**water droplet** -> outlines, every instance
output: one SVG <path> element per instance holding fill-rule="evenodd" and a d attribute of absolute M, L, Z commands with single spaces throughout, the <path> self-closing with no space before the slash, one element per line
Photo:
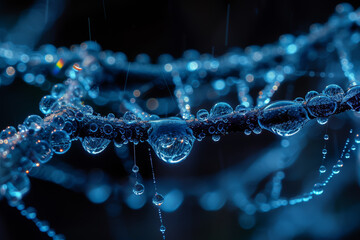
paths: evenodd
<path fill-rule="evenodd" d="M 64 131 L 56 131 L 52 133 L 50 137 L 50 144 L 54 152 L 58 154 L 63 154 L 67 152 L 70 148 L 71 147 L 71 143 L 69 135 Z"/>
<path fill-rule="evenodd" d="M 360 135 L 358 134 L 356 134 L 354 141 L 355 139 L 355 143 L 360 144 Z"/>
<path fill-rule="evenodd" d="M 321 183 L 316 183 L 313 188 L 313 193 L 316 195 L 321 195 L 323 192 L 323 184 Z"/>
<path fill-rule="evenodd" d="M 110 120 L 114 120 L 115 119 L 115 115 L 113 113 L 109 113 L 107 116 L 108 119 Z"/>
<path fill-rule="evenodd" d="M 308 101 L 312 98 L 320 94 L 316 91 L 309 91 L 305 96 L 305 100 Z"/>
<path fill-rule="evenodd" d="M 343 167 L 343 161 L 342 160 L 338 160 L 337 163 L 338 168 L 339 167 Z"/>
<path fill-rule="evenodd" d="M 307 115 L 305 108 L 301 105 L 297 103 L 290 101 L 280 101 L 271 104 L 264 108 L 262 112 L 259 117 L 258 122 L 261 127 L 268 130 L 273 132 L 281 136 L 289 136 L 293 135 L 299 131 L 302 127 L 308 120 Z"/>
<path fill-rule="evenodd" d="M 84 117 L 84 114 L 82 112 L 78 111 L 75 115 L 76 120 L 79 121 L 83 121 Z"/>
<path fill-rule="evenodd" d="M 36 132 L 40 130 L 41 130 L 43 124 L 43 120 L 40 116 L 36 115 L 31 115 L 27 117 L 22 125 L 26 127 L 26 129 L 35 131 Z"/>
<path fill-rule="evenodd" d="M 64 84 L 60 83 L 58 84 L 57 84 L 52 87 L 51 94 L 54 98 L 59 98 L 63 96 L 65 94 L 66 90 L 66 86 Z"/>
<path fill-rule="evenodd" d="M 39 108 L 40 110 L 43 114 L 47 114 L 51 113 L 51 109 L 54 104 L 55 104 L 56 100 L 57 99 L 49 95 L 45 96 L 41 99 L 41 100 L 39 104 Z"/>
<path fill-rule="evenodd" d="M 244 132 L 245 135 L 249 136 L 251 134 L 251 130 L 247 129 L 245 129 Z"/>
<path fill-rule="evenodd" d="M 298 97 L 293 101 L 300 104 L 301 104 L 305 101 L 304 98 L 300 97 Z"/>
<path fill-rule="evenodd" d="M 325 173 L 326 171 L 326 167 L 323 165 L 321 165 L 319 169 L 320 174 L 321 173 Z"/>
<path fill-rule="evenodd" d="M 155 194 L 152 200 L 153 204 L 157 206 L 161 206 L 162 205 L 164 201 L 164 197 L 160 194 L 159 193 L 155 193 Z"/>
<path fill-rule="evenodd" d="M 204 109 L 200 109 L 197 113 L 197 119 L 200 121 L 204 121 L 208 119 L 209 115 L 208 111 Z"/>
<path fill-rule="evenodd" d="M 135 173 L 139 172 L 139 167 L 136 165 L 135 164 L 132 168 L 132 172 Z"/>
<path fill-rule="evenodd" d="M 330 84 L 324 89 L 323 93 L 328 96 L 334 100 L 338 102 L 342 100 L 344 96 L 344 90 L 339 86 L 335 84 Z"/>
<path fill-rule="evenodd" d="M 350 157 L 350 153 L 346 153 L 345 156 L 346 159 L 349 159 Z"/>
<path fill-rule="evenodd" d="M 92 154 L 97 154 L 103 151 L 108 146 L 111 141 L 107 139 L 103 138 L 89 137 L 85 137 L 82 142 L 83 148 L 88 152 Z"/>
<path fill-rule="evenodd" d="M 220 135 L 212 135 L 212 139 L 214 142 L 218 142 L 220 139 Z"/>
<path fill-rule="evenodd" d="M 327 149 L 324 148 L 322 151 L 322 154 L 327 154 Z"/>
<path fill-rule="evenodd" d="M 307 102 L 306 106 L 312 116 L 317 117 L 327 117 L 334 113 L 337 107 L 337 103 L 335 101 L 328 97 L 323 95 L 319 95 L 312 98 Z"/>
<path fill-rule="evenodd" d="M 217 117 L 232 113 L 233 111 L 232 107 L 227 103 L 223 102 L 218 102 L 220 103 L 215 104 L 212 108 L 210 112 L 210 117 Z"/>
<path fill-rule="evenodd" d="M 356 150 L 356 146 L 354 145 L 352 145 L 351 148 L 351 150 L 355 151 Z"/>
<path fill-rule="evenodd" d="M 133 188 L 133 193 L 136 195 L 142 195 L 144 193 L 145 189 L 143 184 L 136 182 Z"/>
<path fill-rule="evenodd" d="M 332 173 L 334 174 L 338 174 L 340 171 L 340 167 L 336 165 L 334 165 L 332 169 Z"/>
<path fill-rule="evenodd" d="M 163 235 L 165 233 L 166 229 L 167 228 L 163 225 L 161 225 L 160 227 L 160 231 Z"/>
<path fill-rule="evenodd" d="M 358 111 L 360 110 L 360 86 L 355 86 L 351 88 L 350 88 L 347 92 L 344 98 L 343 97 L 343 102 L 346 102 L 353 110 Z"/>
<path fill-rule="evenodd" d="M 128 111 L 124 114 L 123 118 L 124 122 L 128 124 L 135 122 L 137 120 L 136 116 L 133 112 L 129 111 Z"/>
<path fill-rule="evenodd" d="M 65 121 L 63 117 L 61 116 L 56 116 L 52 119 L 51 123 L 51 126 L 55 128 L 56 129 L 60 130 L 64 127 Z"/>
<path fill-rule="evenodd" d="M 38 141 L 34 146 L 32 149 L 34 153 L 36 160 L 37 161 L 41 163 L 45 163 L 49 161 L 51 158 L 53 154 L 53 153 L 49 145 L 46 141 Z"/>
<path fill-rule="evenodd" d="M 66 132 L 67 134 L 71 135 L 76 129 L 73 124 L 69 121 L 66 121 L 62 130 Z"/>
<path fill-rule="evenodd" d="M 189 155 L 195 140 L 191 129 L 187 126 L 186 122 L 182 120 L 172 119 L 163 119 L 151 123 L 152 127 L 149 129 L 148 133 L 149 137 L 148 141 L 152 147 L 159 158 L 168 163 L 177 163 L 183 160 Z"/>
<path fill-rule="evenodd" d="M 89 129 L 91 132 L 96 132 L 98 129 L 98 125 L 97 124 L 93 122 L 93 123 L 90 124 Z"/>
<path fill-rule="evenodd" d="M 109 124 L 105 124 L 103 128 L 105 134 L 110 135 L 113 131 L 113 127 Z"/>
<path fill-rule="evenodd" d="M 324 140 L 328 140 L 329 138 L 328 134 L 325 134 L 324 136 Z"/>
<path fill-rule="evenodd" d="M 234 112 L 241 114 L 246 114 L 248 112 L 248 108 L 246 108 L 246 107 L 242 105 L 238 105 L 238 107 L 237 105 Z"/>
<path fill-rule="evenodd" d="M 328 118 L 325 118 L 319 117 L 318 116 L 317 121 L 320 125 L 324 125 L 327 124 L 328 120 Z"/>

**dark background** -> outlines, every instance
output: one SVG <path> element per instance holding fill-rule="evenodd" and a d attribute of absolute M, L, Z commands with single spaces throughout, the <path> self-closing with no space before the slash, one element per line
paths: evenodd
<path fill-rule="evenodd" d="M 97 1 L 63 1 L 65 9 L 62 15 L 52 27 L 44 33 L 38 45 L 50 43 L 58 47 L 78 44 L 89 39 L 88 17 L 90 18 L 91 38 L 97 42 L 105 49 L 124 52 L 132 62 L 139 53 L 148 53 L 154 62 L 162 53 L 169 53 L 178 59 L 186 49 L 197 49 L 200 53 L 213 52 L 217 56 L 224 54 L 231 47 L 245 47 L 251 45 L 261 45 L 276 41 L 281 34 L 290 33 L 297 35 L 308 31 L 310 25 L 317 22 L 324 23 L 333 12 L 335 7 L 340 1 L 308 1 L 262 0 L 226 1 L 212 0 L 194 1 L 190 0 L 174 1 L 138 1 L 134 0 L 122 1 L 99 0 Z M 27 205 L 37 208 L 40 219 L 47 219 L 57 232 L 62 233 L 69 239 L 160 239 L 158 216 L 150 201 L 140 210 L 131 210 L 122 204 L 120 216 L 115 218 L 107 217 L 106 206 L 93 204 L 82 194 L 73 192 L 53 184 L 31 179 L 32 189 L 24 200 Z M 155 160 L 156 170 L 160 186 L 162 179 L 171 178 L 198 180 L 217 173 L 256 153 L 277 139 L 273 134 L 264 133 L 259 136 L 232 136 L 222 139 L 218 144 L 208 140 L 196 144 L 189 158 L 179 165 L 169 166 L 159 160 Z M 238 223 L 238 213 L 227 208 L 216 212 L 206 212 L 197 205 L 197 199 L 187 196 L 182 206 L 174 213 L 164 215 L 168 239 L 246 239 L 255 231 L 267 231 L 263 228 L 255 226 L 252 230 L 243 230 Z M 10 86 L 0 88 L 0 105 L 1 109 L 0 128 L 20 124 L 29 114 L 40 114 L 37 105 L 44 93 L 40 89 L 29 86 L 18 79 Z M 55 156 L 52 161 L 64 161 L 79 169 L 89 170 L 96 168 L 102 169 L 117 181 L 126 181 L 127 174 L 120 160 L 116 157 L 112 146 L 99 155 L 91 156 L 83 151 L 79 142 L 75 142 L 69 152 L 63 156 Z M 17 239 L 47 239 L 46 235 L 39 232 L 33 223 L 22 217 L 16 209 L 8 207 L 3 200 L 0 204 L 0 239 L 10 240 Z M 320 159 L 319 155 L 314 163 L 308 161 L 321 147 L 317 141 L 325 128 L 314 127 L 314 138 L 309 140 L 309 145 L 313 144 L 301 158 L 302 162 L 296 165 L 297 169 L 289 170 L 289 175 L 295 174 L 298 178 L 285 183 L 287 191 L 285 195 L 294 195 L 301 191 L 299 179 L 312 179 L 316 174 Z M 35 2 L 27 1 L 0 0 L 0 28 L 8 30 L 14 25 L 21 14 Z M 139 165 L 145 179 L 151 179 L 151 171 L 148 164 L 146 146 L 139 146 L 137 150 Z M 355 200 L 360 199 L 355 177 L 352 184 L 342 198 Z M 311 85 L 311 80 L 305 79 L 303 85 L 296 88 L 295 96 L 304 96 Z M 228 46 L 225 46 L 226 16 L 228 3 L 230 6 Z M 270 220 L 273 212 L 258 215 L 259 222 Z M 343 130 L 334 130 L 333 134 L 338 134 L 340 144 L 345 136 Z M 345 234 L 348 239 L 354 238 L 358 231 Z M 276 97 L 284 97 L 287 90 L 282 90 Z M 360 5 L 359 1 L 351 1 L 355 8 Z M 300 239 L 312 237 L 304 235 Z M 322 197 L 313 201 L 321 201 Z M 129 82 L 137 80 L 133 78 Z"/>

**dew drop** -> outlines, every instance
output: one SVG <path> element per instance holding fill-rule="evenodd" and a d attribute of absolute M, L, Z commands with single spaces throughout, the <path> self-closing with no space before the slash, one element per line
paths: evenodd
<path fill-rule="evenodd" d="M 82 145 L 85 150 L 91 154 L 97 154 L 103 151 L 108 146 L 111 141 L 107 139 L 103 138 L 89 137 L 85 137 L 82 141 Z"/>
<path fill-rule="evenodd" d="M 64 127 L 65 121 L 63 117 L 61 116 L 56 116 L 52 119 L 51 126 L 54 127 L 56 129 L 60 130 Z"/>
<path fill-rule="evenodd" d="M 323 184 L 321 183 L 316 183 L 313 188 L 313 193 L 316 195 L 321 195 L 323 192 Z"/>
<path fill-rule="evenodd" d="M 338 165 L 334 165 L 332 169 L 332 173 L 334 174 L 338 174 L 340 171 L 340 167 Z"/>
<path fill-rule="evenodd" d="M 139 167 L 136 165 L 135 164 L 132 168 L 132 172 L 134 173 L 138 173 L 139 171 Z"/>
<path fill-rule="evenodd" d="M 26 127 L 26 129 L 35 131 L 35 132 L 39 131 L 42 127 L 43 123 L 43 119 L 40 116 L 36 115 L 31 115 L 27 117 L 22 125 Z"/>
<path fill-rule="evenodd" d="M 264 108 L 262 112 L 259 117 L 258 122 L 261 127 L 268 130 L 273 132 L 281 136 L 289 136 L 293 135 L 299 131 L 302 127 L 308 120 L 307 117 L 307 113 L 305 109 L 302 105 L 291 101 L 280 101 L 271 104 Z"/>
<path fill-rule="evenodd" d="M 319 117 L 318 116 L 317 121 L 320 125 L 324 125 L 327 124 L 328 120 L 328 118 L 325 118 Z"/>
<path fill-rule="evenodd" d="M 51 134 L 50 139 L 50 144 L 54 152 L 58 154 L 63 154 L 67 152 L 70 148 L 71 147 L 71 143 L 69 135 L 64 131 L 60 130 L 62 131 L 55 131 Z"/>
<path fill-rule="evenodd" d="M 212 135 L 212 139 L 214 142 L 218 142 L 220 139 L 220 135 Z"/>
<path fill-rule="evenodd" d="M 344 90 L 339 86 L 335 84 L 330 84 L 324 89 L 323 93 L 328 96 L 334 100 L 338 102 L 342 100 L 344 96 Z"/>
<path fill-rule="evenodd" d="M 144 193 L 145 189 L 144 185 L 140 183 L 136 182 L 133 188 L 133 193 L 136 195 L 142 195 Z"/>
<path fill-rule="evenodd" d="M 59 98 L 63 96 L 65 94 L 66 90 L 66 86 L 64 84 L 60 83 L 58 84 L 57 84 L 52 87 L 51 94 L 54 98 Z"/>
<path fill-rule="evenodd" d="M 200 109 L 197 113 L 197 119 L 200 121 L 204 121 L 208 119 L 209 115 L 208 111 L 205 109 Z"/>
<path fill-rule="evenodd" d="M 356 146 L 354 145 L 352 145 L 351 148 L 351 150 L 355 151 L 356 150 Z"/>
<path fill-rule="evenodd" d="M 123 118 L 124 122 L 128 124 L 135 122 L 137 120 L 136 116 L 133 112 L 129 111 L 128 111 L 124 114 Z"/>
<path fill-rule="evenodd" d="M 309 91 L 305 96 L 305 101 L 308 101 L 312 98 L 320 94 L 316 91 Z"/>
<path fill-rule="evenodd" d="M 355 139 L 355 143 L 360 144 L 360 135 L 358 134 L 356 134 Z"/>
<path fill-rule="evenodd" d="M 343 161 L 342 160 L 338 160 L 337 163 L 338 168 L 339 167 L 343 167 Z"/>
<path fill-rule="evenodd" d="M 113 131 L 113 127 L 109 124 L 105 124 L 103 128 L 103 130 L 105 134 L 110 135 Z"/>
<path fill-rule="evenodd" d="M 350 157 L 350 153 L 346 153 L 345 156 L 346 159 L 349 159 Z"/>
<path fill-rule="evenodd" d="M 312 116 L 317 117 L 327 117 L 334 113 L 337 107 L 337 103 L 333 100 L 327 96 L 321 95 L 319 95 L 312 98 L 307 102 L 306 106 Z"/>
<path fill-rule="evenodd" d="M 325 134 L 324 136 L 324 140 L 328 140 L 329 138 L 328 134 Z"/>
<path fill-rule="evenodd" d="M 163 225 L 161 225 L 160 227 L 160 231 L 163 235 L 165 233 L 166 229 L 167 228 Z"/>
<path fill-rule="evenodd" d="M 164 198 L 161 194 L 157 193 L 156 193 L 153 198 L 152 200 L 153 204 L 157 206 L 161 206 L 163 204 L 164 200 Z"/>
<path fill-rule="evenodd" d="M 55 104 L 56 100 L 57 99 L 49 95 L 46 96 L 44 96 L 41 100 L 39 104 L 39 108 L 42 113 L 45 114 L 49 114 L 51 111 L 52 106 Z"/>
<path fill-rule="evenodd" d="M 53 154 L 53 153 L 49 145 L 46 141 L 38 141 L 34 146 L 32 150 L 33 150 L 36 161 L 41 162 L 39 163 L 44 163 L 48 162 L 51 158 Z"/>
<path fill-rule="evenodd" d="M 182 120 L 172 119 L 164 119 L 151 122 L 152 127 L 148 131 L 149 138 L 148 141 L 152 147 L 159 158 L 168 163 L 177 163 L 183 160 L 190 154 L 195 138 L 193 135 L 192 130 L 187 126 L 186 122 Z"/>
<path fill-rule="evenodd" d="M 323 165 L 321 165 L 319 169 L 320 174 L 321 173 L 325 173 L 326 171 L 326 167 Z"/>
<path fill-rule="evenodd" d="M 212 108 L 210 112 L 210 117 L 217 117 L 229 114 L 233 112 L 233 110 L 231 106 L 227 103 L 223 102 L 218 102 L 220 103 L 215 104 Z"/>

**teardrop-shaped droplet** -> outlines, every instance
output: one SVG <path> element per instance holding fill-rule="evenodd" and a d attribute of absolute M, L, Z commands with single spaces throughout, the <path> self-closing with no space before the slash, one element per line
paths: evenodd
<path fill-rule="evenodd" d="M 103 151 L 108 146 L 111 141 L 109 139 L 92 137 L 85 137 L 82 142 L 83 148 L 88 152 L 91 154 L 97 154 Z"/>
<path fill-rule="evenodd" d="M 153 198 L 152 200 L 153 204 L 157 206 L 161 206 L 164 202 L 164 198 L 161 194 L 157 193 L 156 193 Z"/>
<path fill-rule="evenodd" d="M 144 193 L 145 189 L 144 185 L 140 183 L 136 182 L 133 188 L 133 193 L 136 195 L 142 195 Z"/>
<path fill-rule="evenodd" d="M 210 112 L 210 117 L 217 117 L 229 114 L 233 112 L 233 110 L 231 106 L 227 103 L 223 102 L 218 102 L 220 103 L 215 104 L 212 108 Z"/>
<path fill-rule="evenodd" d="M 273 132 L 281 136 L 290 136 L 298 132 L 302 127 L 308 120 L 306 111 L 304 107 L 300 104 L 290 101 L 280 101 L 271 104 L 264 108 L 262 112 L 259 117 L 258 122 L 261 127 L 268 130 Z"/>
<path fill-rule="evenodd" d="M 321 183 L 316 183 L 313 188 L 313 193 L 316 195 L 321 195 L 323 192 L 323 184 Z"/>
<path fill-rule="evenodd" d="M 204 121 L 208 119 L 209 115 L 208 111 L 205 109 L 200 109 L 197 113 L 197 119 L 200 121 Z"/>

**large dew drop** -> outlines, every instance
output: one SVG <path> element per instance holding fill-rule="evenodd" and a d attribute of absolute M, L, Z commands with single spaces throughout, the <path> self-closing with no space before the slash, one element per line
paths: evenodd
<path fill-rule="evenodd" d="M 259 117 L 258 122 L 261 127 L 268 130 L 273 132 L 281 136 L 290 136 L 298 132 L 307 121 L 308 120 L 306 111 L 302 105 L 291 101 L 280 101 L 271 104 L 264 108 L 262 112 Z"/>
<path fill-rule="evenodd" d="M 337 107 L 337 102 L 327 96 L 321 95 L 319 95 L 312 98 L 307 102 L 306 106 L 312 116 L 317 117 L 327 117 L 334 113 Z"/>
<path fill-rule="evenodd" d="M 233 112 L 233 108 L 227 103 L 223 102 L 218 102 L 220 103 L 215 104 L 212 108 L 210 112 L 210 117 L 218 117 L 224 115 L 229 114 Z"/>
<path fill-rule="evenodd" d="M 339 102 L 340 101 L 343 99 L 344 95 L 344 90 L 339 86 L 335 84 L 330 84 L 324 89 L 323 93 L 328 96 L 334 100 Z"/>
<path fill-rule="evenodd" d="M 152 126 L 148 131 L 149 137 L 148 141 L 152 147 L 159 158 L 168 163 L 177 163 L 181 161 L 186 158 L 189 154 L 192 148 L 195 139 L 192 133 L 192 130 L 187 126 L 186 122 L 182 120 L 172 119 L 165 119 L 151 122 Z"/>
<path fill-rule="evenodd" d="M 52 133 L 50 137 L 50 144 L 54 152 L 58 154 L 63 154 L 67 152 L 70 148 L 71 147 L 71 143 L 69 135 L 64 131 L 56 131 Z"/>
<path fill-rule="evenodd" d="M 345 98 L 344 96 L 343 102 L 347 103 L 352 109 L 356 111 L 360 111 L 360 86 L 356 86 L 351 88 L 347 91 Z"/>
<path fill-rule="evenodd" d="M 111 141 L 109 139 L 92 137 L 85 137 L 82 142 L 83 148 L 88 152 L 91 154 L 97 154 L 103 151 L 108 146 Z"/>

